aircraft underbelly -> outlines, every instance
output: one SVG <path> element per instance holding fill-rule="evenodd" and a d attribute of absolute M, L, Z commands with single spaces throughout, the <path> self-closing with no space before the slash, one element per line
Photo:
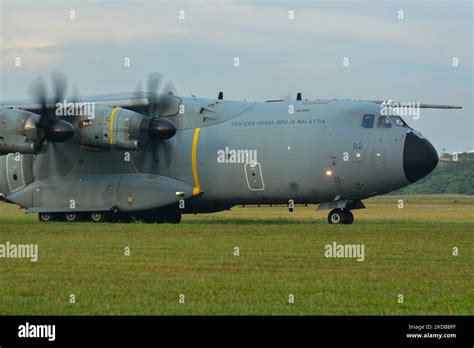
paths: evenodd
<path fill-rule="evenodd" d="M 39 180 L 7 196 L 8 200 L 25 208 L 30 212 L 70 212 L 93 211 L 107 211 L 116 209 L 120 211 L 139 211 L 159 208 L 177 202 L 181 199 L 186 199 L 192 197 L 193 187 L 185 183 L 168 177 L 149 174 L 118 174 L 114 175 L 97 175 L 68 177 L 56 176 Z"/>

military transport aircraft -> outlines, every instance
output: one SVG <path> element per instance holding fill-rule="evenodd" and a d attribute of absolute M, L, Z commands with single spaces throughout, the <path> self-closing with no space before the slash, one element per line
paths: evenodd
<path fill-rule="evenodd" d="M 23 207 L 30 213 L 38 213 L 40 222 L 55 221 L 129 222 L 135 219 L 151 222 L 180 223 L 182 213 L 208 213 L 227 210 L 236 205 L 260 205 L 285 204 L 291 209 L 294 204 L 319 204 L 318 210 L 329 209 L 328 222 L 332 224 L 351 224 L 354 219 L 351 210 L 364 208 L 363 199 L 397 190 L 422 178 L 434 169 L 438 161 L 437 152 L 428 140 L 410 126 L 397 114 L 395 104 L 381 101 L 341 100 L 305 100 L 299 92 L 295 101 L 273 100 L 265 102 L 227 101 L 220 92 L 216 99 L 181 97 L 166 89 L 159 92 L 160 76 L 156 74 L 149 75 L 147 92 L 138 87 L 135 92 L 82 98 L 76 94 L 70 99 L 65 98 L 66 77 L 54 72 L 50 89 L 41 77 L 29 89 L 35 100 L 18 102 L 6 101 L 0 104 L 0 199 Z M 418 104 L 417 108 L 456 109 L 460 106 Z"/>

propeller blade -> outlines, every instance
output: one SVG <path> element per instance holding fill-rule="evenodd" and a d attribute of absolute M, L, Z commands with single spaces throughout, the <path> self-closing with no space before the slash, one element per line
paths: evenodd
<path fill-rule="evenodd" d="M 158 73 L 151 73 L 148 78 L 148 92 L 154 92 L 154 93 L 158 92 L 159 88 L 159 87 L 161 84 L 162 79 L 162 75 Z"/>
<path fill-rule="evenodd" d="M 76 102 L 82 102 L 82 97 L 80 92 L 76 85 L 75 87 L 74 85 L 72 96 L 73 101 Z"/>
<path fill-rule="evenodd" d="M 147 110 L 147 116 L 152 117 L 157 116 L 157 108 L 160 101 L 159 98 L 158 91 L 161 84 L 162 79 L 162 75 L 158 73 L 151 73 L 148 77 L 147 85 L 148 89 L 147 91 L 148 93 L 149 104 Z"/>
<path fill-rule="evenodd" d="M 47 117 L 48 110 L 47 106 L 46 93 L 46 86 L 43 78 L 41 77 L 36 78 L 33 82 L 28 89 L 28 92 L 32 97 L 36 99 L 37 103 L 41 105 L 41 108 L 39 113 L 40 117 L 37 123 L 37 127 L 43 129 L 47 128 L 49 125 L 49 117 Z"/>
<path fill-rule="evenodd" d="M 162 92 L 159 91 L 163 81 L 162 75 L 158 73 L 150 73 L 147 79 L 147 91 L 148 104 L 146 107 L 140 108 L 137 111 L 148 117 L 150 119 L 143 121 L 142 130 L 148 133 L 151 139 L 156 140 L 163 140 L 168 139 L 174 136 L 176 132 L 176 127 L 173 122 L 170 121 L 161 117 L 164 111 L 171 106 L 174 98 L 175 89 L 173 84 L 169 81 L 165 86 Z M 141 82 L 137 87 L 134 93 L 134 98 L 138 98 L 141 92 Z"/>
<path fill-rule="evenodd" d="M 67 84 L 67 79 L 66 75 L 56 71 L 51 72 L 52 77 L 52 81 L 54 90 L 54 104 L 55 104 L 64 100 L 64 95 L 66 90 Z"/>
<path fill-rule="evenodd" d="M 162 75 L 158 73 L 151 73 L 147 79 L 147 88 L 146 92 L 147 98 L 149 102 L 147 106 L 142 108 L 137 108 L 139 112 L 150 118 L 156 117 L 160 117 L 162 114 L 162 112 L 172 105 L 173 97 L 172 97 L 175 93 L 174 85 L 169 81 L 161 92 L 159 87 L 162 85 L 163 79 Z M 142 91 L 141 88 L 141 83 L 139 83 L 134 93 L 132 98 L 140 99 Z"/>
<path fill-rule="evenodd" d="M 173 84 L 171 83 L 173 82 L 168 82 L 162 93 L 159 98 L 158 101 L 156 109 L 157 114 L 161 116 L 164 111 L 172 105 L 173 97 L 175 93 L 175 89 Z"/>
<path fill-rule="evenodd" d="M 132 100 L 137 99 L 141 99 L 142 97 L 142 82 L 139 82 L 132 96 Z M 141 114 L 146 115 L 147 115 L 147 106 L 140 104 L 136 106 L 136 111 Z"/>
<path fill-rule="evenodd" d="M 39 118 L 37 122 L 38 136 L 38 147 L 40 150 L 45 140 L 53 142 L 64 142 L 71 138 L 74 134 L 75 130 L 72 124 L 57 117 L 55 113 L 55 104 L 63 101 L 67 85 L 67 79 L 64 74 L 57 72 L 52 72 L 52 85 L 54 94 L 53 98 L 47 98 L 47 87 L 42 77 L 38 77 L 32 84 L 28 90 L 29 94 L 33 96 L 41 106 L 39 113 Z M 51 105 L 51 99 L 55 102 Z"/>

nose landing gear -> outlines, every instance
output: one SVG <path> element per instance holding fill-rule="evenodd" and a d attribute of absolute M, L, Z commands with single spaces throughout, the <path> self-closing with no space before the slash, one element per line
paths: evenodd
<path fill-rule="evenodd" d="M 334 209 L 329 212 L 328 216 L 328 220 L 329 224 L 352 224 L 354 220 L 354 217 L 351 211 L 347 209 L 341 209 L 337 208 L 339 209 Z"/>

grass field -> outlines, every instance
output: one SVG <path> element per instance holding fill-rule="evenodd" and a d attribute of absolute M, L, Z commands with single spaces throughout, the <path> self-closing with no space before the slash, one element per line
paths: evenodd
<path fill-rule="evenodd" d="M 247 207 L 216 214 L 184 217 L 180 225 L 61 223 L 38 223 L 36 215 L 29 215 L 12 205 L 0 204 L 0 243 L 39 244 L 39 260 L 0 258 L 0 314 L 40 315 L 99 314 L 191 315 L 200 314 L 310 315 L 441 314 L 474 314 L 474 198 L 462 196 L 387 196 L 366 200 L 367 209 L 354 211 L 356 222 L 352 225 L 328 225 L 326 221 L 327 212 L 314 212 L 315 206 L 299 207 L 290 214 L 285 207 Z M 325 245 L 334 243 L 365 244 L 365 260 L 325 258 Z M 404 209 L 399 209 L 396 202 L 404 198 Z M 179 303 L 179 294 L 185 294 L 185 304 Z M 125 247 L 130 247 L 131 256 L 124 256 Z M 459 248 L 459 256 L 453 256 L 453 247 Z M 398 304 L 398 294 L 403 294 L 404 302 Z M 234 247 L 239 247 L 240 256 L 234 256 Z M 70 303 L 70 294 L 75 294 L 76 303 Z M 288 303 L 289 294 L 294 294 L 294 303 Z"/>

